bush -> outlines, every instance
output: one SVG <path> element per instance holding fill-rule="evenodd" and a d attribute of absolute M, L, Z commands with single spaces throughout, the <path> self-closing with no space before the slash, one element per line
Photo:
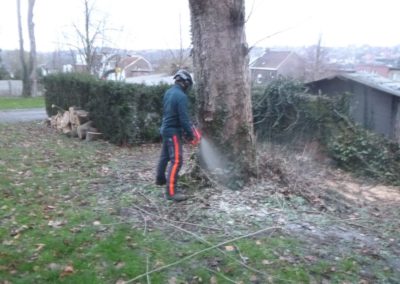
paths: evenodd
<path fill-rule="evenodd" d="M 252 93 L 254 124 L 257 137 L 262 140 L 268 139 L 282 142 L 289 141 L 315 138 L 320 140 L 324 140 L 332 129 L 330 126 L 335 124 L 337 117 L 332 110 L 337 107 L 344 108 L 341 101 L 323 96 L 318 96 L 306 94 L 306 89 L 303 84 L 297 81 L 282 78 L 273 82 L 264 89 L 253 89 Z"/>
<path fill-rule="evenodd" d="M 347 128 L 343 129 L 339 135 L 332 136 L 328 144 L 328 148 L 331 155 L 338 163 L 341 167 L 361 175 L 373 178 L 389 184 L 400 185 L 400 149 L 399 144 L 390 141 L 379 135 L 373 133 L 354 125 L 350 125 Z"/>
<path fill-rule="evenodd" d="M 354 124 L 348 117 L 349 103 L 351 94 L 345 94 L 341 96 L 331 97 L 307 95 L 304 87 L 301 83 L 286 79 L 279 79 L 274 82 L 264 89 L 253 89 L 253 103 L 254 123 L 257 137 L 262 140 L 269 140 L 295 146 L 311 139 L 319 141 L 323 147 L 327 150 L 327 154 L 337 161 L 339 166 L 347 170 L 391 184 L 400 185 L 400 149 L 399 144 L 390 141 L 381 136 L 372 133 Z"/>
<path fill-rule="evenodd" d="M 44 96 L 47 115 L 50 116 L 54 115 L 58 112 L 59 108 L 66 110 L 71 106 L 85 108 L 91 96 L 96 93 L 102 82 L 90 75 L 82 73 L 65 73 L 63 74 L 58 74 L 46 76 L 42 80 L 45 90 Z M 52 105 L 59 107 L 54 109 Z"/>

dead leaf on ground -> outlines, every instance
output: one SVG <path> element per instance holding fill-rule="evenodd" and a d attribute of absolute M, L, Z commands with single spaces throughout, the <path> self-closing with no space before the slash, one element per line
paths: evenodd
<path fill-rule="evenodd" d="M 115 267 L 116 269 L 120 269 L 124 267 L 125 267 L 125 263 L 120 261 L 120 262 L 115 263 Z"/>
<path fill-rule="evenodd" d="M 61 274 L 59 275 L 62 277 L 64 277 L 70 275 L 74 273 L 74 269 L 72 265 L 67 265 L 63 270 Z"/>
<path fill-rule="evenodd" d="M 317 257 L 310 255 L 308 255 L 304 257 L 305 259 L 311 262 L 313 262 L 317 260 Z"/>
<path fill-rule="evenodd" d="M 47 267 L 49 270 L 54 271 L 59 270 L 61 269 L 61 265 L 56 263 L 50 263 Z"/>
<path fill-rule="evenodd" d="M 177 280 L 176 277 L 173 277 L 168 280 L 168 284 L 177 284 Z"/>
<path fill-rule="evenodd" d="M 36 244 L 36 248 L 35 251 L 37 252 L 43 249 L 45 245 L 46 244 L 41 243 L 37 243 L 39 244 Z"/>
<path fill-rule="evenodd" d="M 235 251 L 235 247 L 233 246 L 225 246 L 225 250 L 227 251 L 231 251 L 229 252 L 234 251 Z"/>
<path fill-rule="evenodd" d="M 21 235 L 19 234 L 29 229 L 29 227 L 25 225 L 22 225 L 22 226 L 16 229 L 11 231 L 10 235 L 14 237 L 18 236 L 19 237 L 18 235 Z"/>
<path fill-rule="evenodd" d="M 265 265 L 269 265 L 273 263 L 272 261 L 266 260 L 262 260 L 262 264 Z"/>
<path fill-rule="evenodd" d="M 53 228 L 59 228 L 66 224 L 68 222 L 64 220 L 51 220 L 48 222 L 48 226 L 52 227 Z"/>

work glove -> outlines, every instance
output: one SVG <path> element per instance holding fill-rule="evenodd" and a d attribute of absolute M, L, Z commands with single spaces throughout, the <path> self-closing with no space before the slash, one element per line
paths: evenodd
<path fill-rule="evenodd" d="M 190 143 L 195 146 L 199 144 L 201 140 L 201 132 L 194 126 L 192 126 L 192 131 L 194 136 L 192 140 L 191 139 Z"/>

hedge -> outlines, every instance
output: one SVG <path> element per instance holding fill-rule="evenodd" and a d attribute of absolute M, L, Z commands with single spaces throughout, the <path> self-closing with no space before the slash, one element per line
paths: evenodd
<path fill-rule="evenodd" d="M 153 142 L 159 139 L 159 129 L 161 121 L 162 109 L 162 98 L 169 85 L 165 84 L 154 86 L 146 86 L 142 84 L 129 84 L 118 82 L 106 81 L 102 81 L 88 75 L 75 73 L 61 74 L 51 75 L 44 78 L 46 111 L 49 116 L 56 114 L 59 109 L 67 109 L 71 106 L 75 106 L 89 111 L 90 118 L 98 130 L 103 133 L 105 139 L 113 143 L 120 145 L 129 145 L 148 142 Z"/>

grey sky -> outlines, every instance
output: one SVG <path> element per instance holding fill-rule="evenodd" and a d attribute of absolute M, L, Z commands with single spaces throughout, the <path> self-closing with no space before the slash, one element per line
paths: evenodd
<path fill-rule="evenodd" d="M 360 45 L 365 44 L 381 46 L 390 46 L 400 44 L 400 33 L 398 29 L 398 16 L 399 4 L 398 0 L 370 0 L 366 1 L 352 0 L 282 0 L 278 1 L 264 0 L 246 0 L 246 11 L 248 18 L 246 29 L 248 44 L 252 45 L 265 37 L 280 31 L 286 31 L 257 43 L 261 46 L 300 46 L 316 44 L 320 32 L 323 36 L 323 44 L 330 46 L 344 46 L 352 44 Z M 109 34 L 113 47 L 129 49 L 168 49 L 180 47 L 181 33 L 183 47 L 190 47 L 190 20 L 188 0 L 96 0 L 96 16 L 100 19 L 107 18 L 107 27 L 113 30 Z M 66 36 L 70 37 L 73 33 L 71 27 L 73 23 L 79 23 L 83 18 L 82 0 L 36 0 L 35 13 L 34 17 L 36 28 L 37 50 L 42 51 L 48 51 L 65 48 Z M 18 48 L 18 42 L 15 0 L 2 0 L 0 14 L 0 49 L 11 49 Z M 23 15 L 26 16 L 26 7 L 23 7 Z M 26 36 L 25 44 L 27 49 L 28 40 Z"/>

